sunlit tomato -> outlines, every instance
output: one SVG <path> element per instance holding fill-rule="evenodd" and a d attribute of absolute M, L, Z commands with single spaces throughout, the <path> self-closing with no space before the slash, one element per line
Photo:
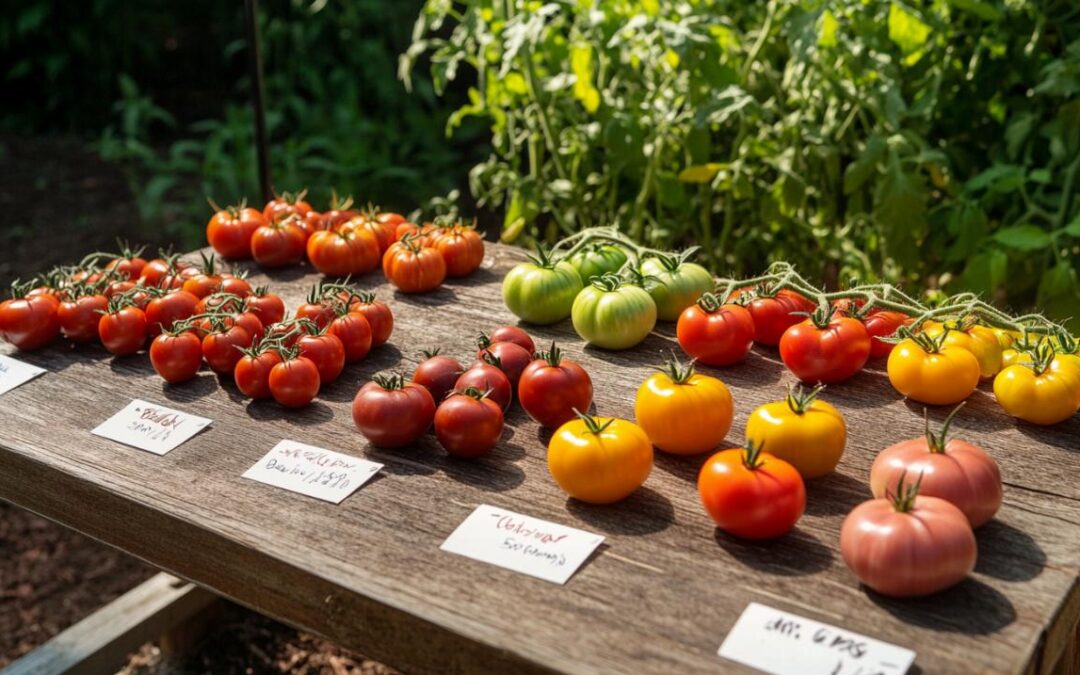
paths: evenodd
<path fill-rule="evenodd" d="M 378 251 L 380 256 L 384 253 L 395 240 L 393 232 L 374 221 L 363 215 L 351 219 L 339 226 L 338 231 L 364 230 L 370 233 L 375 239 L 378 246 Z"/>
<path fill-rule="evenodd" d="M 770 539 L 784 534 L 793 528 L 803 513 L 806 499 L 804 482 L 799 473 L 792 465 L 761 450 L 761 446 L 750 445 L 746 448 L 725 450 L 710 457 L 703 466 L 698 477 L 699 494 L 706 511 L 720 529 L 735 536 L 750 539 Z"/>
<path fill-rule="evenodd" d="M 477 354 L 478 361 L 489 362 L 501 369 L 507 376 L 512 386 L 516 387 L 522 372 L 533 359 L 533 354 L 514 342 L 494 342 L 485 347 L 481 347 Z M 481 338 L 480 345 L 484 344 L 485 340 Z"/>
<path fill-rule="evenodd" d="M 124 356 L 133 354 L 140 350 L 146 341 L 147 333 L 147 323 L 144 311 L 134 306 L 110 307 L 109 311 L 100 318 L 98 327 L 100 340 L 107 350 L 114 355 Z"/>
<path fill-rule="evenodd" d="M 264 326 L 269 326 L 283 320 L 286 312 L 284 301 L 277 295 L 270 292 L 263 286 L 253 290 L 253 293 L 244 299 L 244 306 L 246 310 L 256 315 Z"/>
<path fill-rule="evenodd" d="M 630 421 L 612 418 L 595 418 L 582 414 L 578 418 L 565 423 L 556 430 L 549 443 L 547 456 L 549 470 L 556 483 L 571 497 L 586 502 L 600 504 L 614 503 L 628 497 L 646 481 L 653 467 L 653 448 L 644 430 Z"/>
<path fill-rule="evenodd" d="M 171 329 L 175 322 L 189 318 L 196 313 L 196 308 L 200 301 L 195 295 L 183 290 L 174 290 L 149 301 L 145 309 L 149 336 L 156 336 L 164 330 Z"/>
<path fill-rule="evenodd" d="M 716 448 L 728 433 L 733 419 L 733 401 L 728 389 L 720 379 L 696 373 L 692 364 L 685 366 L 674 359 L 667 362 L 664 369 L 648 377 L 638 389 L 635 400 L 635 417 L 638 424 L 644 429 L 653 445 L 666 452 L 684 455 L 698 454 Z"/>
<path fill-rule="evenodd" d="M 176 334 L 162 333 L 152 340 L 149 351 L 150 360 L 155 372 L 169 383 L 181 383 L 194 378 L 200 369 L 203 359 L 202 342 L 194 332 L 184 331 Z"/>
<path fill-rule="evenodd" d="M 358 276 L 369 272 L 379 265 L 379 252 L 378 243 L 372 233 L 365 230 L 354 230 L 340 231 L 326 230 L 316 232 L 308 239 L 307 246 L 308 259 L 319 272 L 327 276 L 334 277 Z"/>
<path fill-rule="evenodd" d="M 842 526 L 840 542 L 842 556 L 846 564 L 864 584 L 881 594 L 896 597 L 927 596 L 963 581 L 974 568 L 977 555 L 976 541 L 971 527 L 964 513 L 948 501 L 935 497 L 917 495 L 917 486 L 907 487 L 900 485 L 894 497 L 870 500 L 859 505 L 846 517 Z"/>
<path fill-rule="evenodd" d="M 223 277 L 215 273 L 212 269 L 188 276 L 183 283 L 182 290 L 186 291 L 200 299 L 215 293 L 221 292 L 222 288 Z"/>
<path fill-rule="evenodd" d="M 251 255 L 260 266 L 267 267 L 280 267 L 298 264 L 304 257 L 306 248 L 307 234 L 301 226 L 291 221 L 287 220 L 270 222 L 259 226 L 254 232 L 251 238 Z"/>
<path fill-rule="evenodd" d="M 61 326 L 58 314 L 59 305 L 54 297 L 42 295 L 6 300 L 0 304 L 0 334 L 5 340 L 21 350 L 28 351 L 44 347 L 50 343 L 59 335 Z"/>
<path fill-rule="evenodd" d="M 748 310 L 738 304 L 721 304 L 716 296 L 706 292 L 696 303 L 686 308 L 679 317 L 676 330 L 677 340 L 684 351 L 698 361 L 707 365 L 720 366 L 730 365 L 744 360 L 753 345 L 755 332 L 753 320 Z"/>
<path fill-rule="evenodd" d="M 341 200 L 335 192 L 332 196 L 329 210 L 322 214 L 320 229 L 329 230 L 333 230 L 350 220 L 361 214 L 353 208 L 353 200 L 350 196 Z"/>
<path fill-rule="evenodd" d="M 313 289 L 312 293 L 308 297 L 306 301 L 297 307 L 295 314 L 297 319 L 306 319 L 316 324 L 319 329 L 326 328 L 329 324 L 337 315 L 334 305 L 330 302 L 318 297 L 317 289 Z"/>
<path fill-rule="evenodd" d="M 176 285 L 182 285 L 182 281 L 179 277 L 179 272 L 183 269 L 189 268 L 191 264 L 174 256 L 156 258 L 148 262 L 139 275 L 139 279 L 145 286 L 170 288 Z"/>
<path fill-rule="evenodd" d="M 208 365 L 215 373 L 231 375 L 234 371 L 237 363 L 243 355 L 242 350 L 248 348 L 253 340 L 251 333 L 240 325 L 223 323 L 215 327 L 203 337 L 202 342 L 203 355 Z"/>
<path fill-rule="evenodd" d="M 362 313 L 353 311 L 346 311 L 338 316 L 328 325 L 327 333 L 338 338 L 343 345 L 345 361 L 350 363 L 364 359 L 370 351 L 372 343 L 372 333 L 370 324 Z"/>
<path fill-rule="evenodd" d="M 462 391 L 455 391 L 438 405 L 434 418 L 434 428 L 438 441 L 450 455 L 465 458 L 474 458 L 488 454 L 496 445 L 502 433 L 504 422 L 502 409 L 483 392 L 472 387 Z"/>
<path fill-rule="evenodd" d="M 358 293 L 349 305 L 351 311 L 357 311 L 366 317 L 372 329 L 372 348 L 378 347 L 387 342 L 392 333 L 394 322 L 392 313 L 389 307 L 381 301 L 376 300 L 373 294 L 367 293 Z"/>
<path fill-rule="evenodd" d="M 302 220 L 312 211 L 312 207 L 305 200 L 307 190 L 303 190 L 298 193 L 283 192 L 267 203 L 263 210 L 263 216 L 269 222 L 275 222 L 293 215 Z"/>
<path fill-rule="evenodd" d="M 1030 423 L 1042 425 L 1057 424 L 1073 416 L 1080 405 L 1080 375 L 1071 366 L 1053 368 L 1053 351 L 1043 359 L 1037 353 L 1033 363 L 1012 365 L 1000 371 L 994 379 L 993 387 L 996 400 L 1008 414 Z"/>
<path fill-rule="evenodd" d="M 139 279 L 143 270 L 147 264 L 146 260 L 139 256 L 138 252 L 125 251 L 122 255 L 111 260 L 106 264 L 105 269 L 120 275 L 124 278 L 134 281 Z"/>
<path fill-rule="evenodd" d="M 814 479 L 832 472 L 840 461 L 846 442 L 846 424 L 841 414 L 834 406 L 816 398 L 822 387 L 806 391 L 799 387 L 791 390 L 785 401 L 763 404 L 750 413 L 746 426 L 746 439 L 752 445 L 767 448 L 770 454 L 791 464 L 804 479 Z"/>
<path fill-rule="evenodd" d="M 441 254 L 434 249 L 421 246 L 409 237 L 393 244 L 386 252 L 382 261 L 382 268 L 386 277 L 401 291 L 407 293 L 417 293 L 430 291 L 440 286 L 446 277 L 446 263 Z"/>
<path fill-rule="evenodd" d="M 967 398 L 978 386 L 980 371 L 978 361 L 970 351 L 921 334 L 916 337 L 903 340 L 892 350 L 887 363 L 887 373 L 890 381 L 898 392 L 913 400 L 932 405 L 948 405 L 957 403 Z"/>
<path fill-rule="evenodd" d="M 308 236 L 309 237 L 317 231 L 325 229 L 324 224 L 324 215 L 313 210 L 304 217 L 301 224 Z"/>
<path fill-rule="evenodd" d="M 492 331 L 489 335 L 481 333 L 481 340 L 486 339 L 487 343 L 505 342 L 511 342 L 519 345 L 532 355 L 535 351 L 535 345 L 531 337 L 521 328 L 514 326 L 503 326 Z M 481 346 L 487 346 L 487 344 Z"/>
<path fill-rule="evenodd" d="M 357 427 L 369 442 L 378 447 L 400 447 L 415 442 L 429 429 L 435 416 L 436 405 L 428 390 L 421 385 L 405 381 L 403 376 L 396 375 L 389 377 L 377 376 L 358 390 L 352 405 L 352 416 Z"/>
<path fill-rule="evenodd" d="M 463 277 L 469 275 L 479 267 L 484 257 L 484 243 L 479 234 L 473 228 L 456 225 L 448 228 L 438 229 L 431 236 L 431 247 L 440 253 L 444 259 L 446 266 L 446 276 L 451 277 Z"/>
<path fill-rule="evenodd" d="M 746 306 L 754 322 L 755 330 L 755 343 L 771 346 L 777 346 L 785 331 L 792 326 L 801 322 L 806 318 L 805 313 L 813 312 L 816 305 L 794 291 L 783 289 L 772 295 L 757 295 Z"/>
<path fill-rule="evenodd" d="M 233 375 L 237 388 L 245 395 L 253 399 L 265 399 L 271 397 L 270 380 L 270 375 L 274 367 L 283 361 L 281 356 L 275 349 L 261 349 L 257 346 L 251 350 L 246 352 L 236 364 Z"/>
<path fill-rule="evenodd" d="M 221 287 L 221 292 L 228 293 L 235 295 L 241 298 L 245 298 L 251 294 L 253 290 L 249 282 L 245 279 L 239 276 L 225 274 L 222 278 Z"/>
<path fill-rule="evenodd" d="M 944 499 L 960 509 L 968 519 L 973 529 L 991 520 L 1001 506 L 1003 494 L 999 466 L 982 448 L 961 440 L 947 439 L 948 427 L 962 403 L 947 418 L 939 435 L 932 433 L 927 425 L 926 435 L 920 438 L 902 441 L 883 450 L 875 459 L 870 472 L 870 484 L 873 495 L 879 499 L 899 492 L 899 483 L 903 476 L 918 476 L 921 495 Z"/>
<path fill-rule="evenodd" d="M 924 327 L 924 331 L 933 338 L 948 329 L 944 339 L 944 344 L 959 347 L 970 351 L 979 362 L 981 375 L 983 379 L 991 378 L 1001 370 L 1003 350 L 997 337 L 993 330 L 984 326 L 976 325 L 970 326 L 965 329 L 957 326 L 953 323 L 943 325 L 931 322 L 927 322 Z"/>
<path fill-rule="evenodd" d="M 125 279 L 113 281 L 106 286 L 103 292 L 107 299 L 111 299 L 120 295 L 131 292 L 135 287 L 135 282 Z"/>
<path fill-rule="evenodd" d="M 71 341 L 77 343 L 85 343 L 98 339 L 98 325 L 102 314 L 108 309 L 108 299 L 102 294 L 92 294 L 62 301 L 57 311 L 57 315 L 62 333 Z"/>
<path fill-rule="evenodd" d="M 240 207 L 228 207 L 216 212 L 208 223 L 206 231 L 208 241 L 216 253 L 226 258 L 246 259 L 251 257 L 251 239 L 256 229 L 265 224 L 266 220 L 261 212 L 255 209 Z"/>
<path fill-rule="evenodd" d="M 250 346 L 264 337 L 265 333 L 265 328 L 262 323 L 254 313 L 250 312 L 240 312 L 233 315 L 231 319 L 234 324 L 243 328 L 249 333 L 250 339 L 246 347 Z"/>
<path fill-rule="evenodd" d="M 300 356 L 293 358 L 287 358 L 271 368 L 268 384 L 271 394 L 275 401 L 286 407 L 294 408 L 306 406 L 317 396 L 320 386 L 319 374 L 315 364 L 305 357 Z"/>
<path fill-rule="evenodd" d="M 812 384 L 820 382 L 828 384 L 846 380 L 862 369 L 869 357 L 871 339 L 862 323 L 849 317 L 827 317 L 819 314 L 789 328 L 780 339 L 779 348 L 781 358 L 787 368 L 804 382 Z"/>
<path fill-rule="evenodd" d="M 867 332 L 871 339 L 870 358 L 882 358 L 889 355 L 893 350 L 895 343 L 889 342 L 879 339 L 885 337 L 892 337 L 900 327 L 911 323 L 912 319 L 906 315 L 899 312 L 887 310 L 873 313 L 862 320 Z"/>
<path fill-rule="evenodd" d="M 484 391 L 490 391 L 489 397 L 496 402 L 505 410 L 509 407 L 512 397 L 512 386 L 506 374 L 497 366 L 484 362 L 477 362 L 460 375 L 454 385 L 454 389 L 461 390 L 471 387 Z"/>
<path fill-rule="evenodd" d="M 591 379 L 586 371 L 576 362 L 562 358 L 562 352 L 553 341 L 550 350 L 541 354 L 524 369 L 518 383 L 518 397 L 522 407 L 531 417 L 543 426 L 554 429 L 576 418 L 576 411 L 587 412 L 592 402 L 593 391 Z"/>
<path fill-rule="evenodd" d="M 345 353 L 343 344 L 337 336 L 327 333 L 317 335 L 301 335 L 296 344 L 300 351 L 300 355 L 309 359 L 315 364 L 318 370 L 321 384 L 326 385 L 337 379 L 344 367 L 345 361 Z"/>
<path fill-rule="evenodd" d="M 427 242 L 427 238 L 435 228 L 433 224 L 427 223 L 422 226 L 406 221 L 402 221 L 396 225 L 395 232 L 396 241 L 400 241 L 408 236 L 414 237 L 417 242 L 422 244 Z"/>
<path fill-rule="evenodd" d="M 530 260 L 514 266 L 505 276 L 502 283 L 502 292 L 505 305 L 514 315 L 529 323 L 543 325 L 551 324 L 570 316 L 575 298 L 583 288 L 583 282 L 577 271 L 570 263 L 563 261 L 554 261 L 541 250 L 535 257 L 530 256 Z"/>
<path fill-rule="evenodd" d="M 573 302 L 571 313 L 573 326 L 578 335 L 591 345 L 613 350 L 628 349 L 642 342 L 654 328 L 657 320 L 657 308 L 650 294 L 640 287 L 621 280 L 613 275 L 595 279 L 577 295 Z"/>
<path fill-rule="evenodd" d="M 465 371 L 462 365 L 457 359 L 439 354 L 438 348 L 424 351 L 425 360 L 419 363 L 412 376 L 412 381 L 426 388 L 436 402 L 442 401 L 453 388 L 458 378 Z"/>
<path fill-rule="evenodd" d="M 646 288 L 656 304 L 658 321 L 677 321 L 682 312 L 697 301 L 704 293 L 712 291 L 715 284 L 713 277 L 703 266 L 685 261 L 685 256 L 649 257 L 641 263 L 640 270 L 647 277 Z"/>

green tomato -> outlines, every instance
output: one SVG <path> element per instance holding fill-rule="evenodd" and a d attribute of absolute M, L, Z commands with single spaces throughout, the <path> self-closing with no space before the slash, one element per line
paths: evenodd
<path fill-rule="evenodd" d="M 661 321 L 676 321 L 684 310 L 695 303 L 704 293 L 714 290 L 715 282 L 710 272 L 698 264 L 680 261 L 676 256 L 663 258 L 649 258 L 642 262 L 640 267 L 642 274 L 654 277 L 646 282 L 648 292 L 655 302 L 658 310 L 658 316 Z"/>
<path fill-rule="evenodd" d="M 649 293 L 640 287 L 622 282 L 612 277 L 602 277 L 583 289 L 574 300 L 572 311 L 572 321 L 577 334 L 590 344 L 612 350 L 628 349 L 642 342 L 655 326 L 657 314 L 656 306 Z"/>
<path fill-rule="evenodd" d="M 587 246 L 570 257 L 567 261 L 576 268 L 584 283 L 589 283 L 595 277 L 599 277 L 606 273 L 617 273 L 627 260 L 627 256 L 618 246 L 601 244 Z"/>
<path fill-rule="evenodd" d="M 525 322 L 543 325 L 552 324 L 569 316 L 575 298 L 583 286 L 581 278 L 573 266 L 566 262 L 552 262 L 545 255 L 527 262 L 521 263 L 510 270 L 504 278 L 502 288 L 504 302 L 508 309 Z"/>

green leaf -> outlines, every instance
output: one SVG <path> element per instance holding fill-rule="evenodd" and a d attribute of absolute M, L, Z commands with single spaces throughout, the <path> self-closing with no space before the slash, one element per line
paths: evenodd
<path fill-rule="evenodd" d="M 1052 241 L 1050 234 L 1040 227 L 1029 224 L 1022 224 L 1001 229 L 993 234 L 994 240 L 1008 247 L 1026 251 L 1035 251 L 1043 249 L 1051 245 Z"/>
<path fill-rule="evenodd" d="M 894 0 L 890 5 L 888 17 L 888 33 L 890 40 L 897 44 L 905 55 L 910 55 L 919 51 L 928 40 L 931 30 L 929 26 L 925 23 L 913 12 Z"/>
<path fill-rule="evenodd" d="M 850 195 L 861 187 L 871 176 L 884 156 L 887 146 L 886 140 L 881 135 L 873 135 L 868 139 L 865 147 L 856 161 L 848 165 L 844 173 L 844 193 Z"/>
<path fill-rule="evenodd" d="M 928 230 L 926 214 L 927 191 L 919 170 L 905 171 L 898 156 L 891 154 L 886 171 L 875 191 L 873 217 L 882 229 L 888 244 L 891 255 L 905 268 L 917 265 L 921 246 Z"/>
<path fill-rule="evenodd" d="M 990 295 L 996 291 L 1004 281 L 1008 266 L 1008 257 L 1004 252 L 997 249 L 993 249 L 970 257 L 962 275 L 963 285 L 968 289 L 986 295 Z"/>
<path fill-rule="evenodd" d="M 820 17 L 820 25 L 818 37 L 818 45 L 822 47 L 833 47 L 837 45 L 837 41 L 836 34 L 838 26 L 835 15 L 830 10 L 825 10 Z"/>
<path fill-rule="evenodd" d="M 992 3 L 981 0 L 950 0 L 950 4 L 958 8 L 969 12 L 987 21 L 994 21 L 1002 18 L 1002 13 L 1000 9 Z"/>
<path fill-rule="evenodd" d="M 1037 304 L 1052 318 L 1063 320 L 1080 316 L 1080 283 L 1078 283 L 1076 271 L 1067 261 L 1061 260 L 1054 266 L 1045 270 L 1041 276 L 1037 292 Z"/>
<path fill-rule="evenodd" d="M 1080 238 L 1080 212 L 1078 212 L 1077 216 L 1068 224 L 1060 231 L 1070 236 Z"/>
<path fill-rule="evenodd" d="M 1005 194 L 1015 191 L 1023 184 L 1025 178 L 1023 166 L 1004 164 L 996 164 L 968 180 L 964 187 L 969 191 L 977 191 L 985 189 L 995 192 Z"/>
<path fill-rule="evenodd" d="M 693 165 L 685 168 L 677 175 L 680 181 L 691 183 L 707 183 L 713 180 L 717 173 L 728 166 L 726 163 L 707 163 L 700 165 Z"/>

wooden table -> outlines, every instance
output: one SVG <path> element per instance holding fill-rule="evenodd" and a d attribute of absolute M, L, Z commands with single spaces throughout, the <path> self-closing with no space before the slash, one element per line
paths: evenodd
<path fill-rule="evenodd" d="M 771 543 L 744 543 L 716 531 L 699 504 L 694 482 L 703 459 L 658 455 L 652 477 L 632 498 L 613 506 L 589 506 L 569 500 L 550 479 L 545 462 L 545 435 L 515 405 L 497 451 L 478 462 L 448 459 L 431 437 L 404 451 L 370 449 L 353 427 L 348 408 L 358 383 L 381 371 L 411 371 L 422 347 L 438 345 L 459 358 L 469 356 L 476 333 L 514 320 L 502 304 L 498 284 L 521 251 L 491 245 L 484 266 L 473 278 L 418 297 L 394 294 L 376 273 L 359 282 L 390 302 L 397 320 L 391 343 L 352 367 L 310 407 L 298 413 L 247 399 L 209 373 L 181 386 L 164 385 L 144 355 L 113 359 L 99 347 L 56 347 L 18 357 L 52 371 L 0 398 L 0 496 L 253 608 L 412 672 L 705 672 L 746 670 L 715 655 L 719 644 L 749 601 L 764 603 L 917 650 L 918 672 L 1045 673 L 1075 661 L 1073 636 L 1080 611 L 1080 416 L 1049 430 L 1015 423 L 998 408 L 987 388 L 975 394 L 954 426 L 956 434 L 983 445 L 1001 463 L 1006 501 L 997 519 L 978 531 L 979 563 L 970 580 L 933 598 L 903 601 L 886 599 L 864 590 L 838 557 L 838 530 L 849 509 L 868 497 L 867 472 L 876 452 L 897 440 L 922 434 L 921 407 L 904 402 L 875 367 L 823 394 L 848 418 L 850 439 L 837 473 L 810 485 L 807 511 L 794 533 Z M 439 551 L 440 543 L 481 502 L 604 534 L 606 545 L 563 587 Z M 284 437 L 385 463 L 382 475 L 337 506 L 240 478 L 241 474 Z M 637 349 L 619 354 L 584 348 L 566 321 L 554 327 L 529 329 L 540 344 L 555 338 L 592 373 L 600 413 L 631 418 L 634 391 L 653 365 L 675 345 L 672 326 L 662 326 Z M 118 445 L 88 432 L 136 396 L 214 419 L 212 428 L 162 457 Z M 728 439 L 739 442 L 747 414 L 758 404 L 783 398 L 791 378 L 770 350 L 756 349 L 745 364 L 715 372 L 730 385 L 736 401 L 736 421 Z M 268 282 L 294 308 L 317 277 L 301 267 L 253 279 Z"/>

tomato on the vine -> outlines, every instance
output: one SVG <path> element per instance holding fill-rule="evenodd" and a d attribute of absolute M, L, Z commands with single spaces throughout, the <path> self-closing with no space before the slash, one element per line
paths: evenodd
<path fill-rule="evenodd" d="M 618 350 L 631 348 L 644 340 L 655 326 L 657 318 L 657 307 L 650 294 L 642 288 L 612 275 L 592 279 L 592 283 L 581 291 L 574 300 L 571 313 L 573 325 L 577 334 L 590 344 L 607 349 Z"/>
<path fill-rule="evenodd" d="M 120 255 L 115 257 L 106 264 L 105 270 L 119 275 L 131 281 L 135 281 L 139 279 L 143 270 L 147 264 L 146 260 L 140 256 L 142 249 L 134 251 L 127 250 L 126 245 L 123 252 Z"/>
<path fill-rule="evenodd" d="M 270 375 L 274 367 L 283 361 L 280 353 L 265 342 L 259 342 L 245 351 L 235 367 L 233 375 L 237 388 L 245 395 L 253 399 L 263 399 L 271 397 L 270 380 Z"/>
<path fill-rule="evenodd" d="M 244 308 L 258 317 L 264 326 L 269 326 L 283 320 L 286 312 L 285 304 L 281 297 L 268 291 L 267 286 L 261 286 L 254 289 L 251 295 L 244 298 Z"/>
<path fill-rule="evenodd" d="M 581 413 L 578 418 L 565 423 L 556 430 L 549 443 L 547 457 L 549 470 L 556 483 L 571 497 L 588 503 L 605 504 L 617 502 L 629 496 L 645 482 L 653 467 L 653 448 L 644 430 L 632 422 L 614 418 L 597 418 Z"/>
<path fill-rule="evenodd" d="M 549 351 L 540 353 L 523 371 L 518 382 L 518 399 L 526 413 L 544 427 L 554 429 L 576 418 L 576 411 L 587 412 L 592 402 L 593 390 L 590 376 L 578 363 L 562 357 L 561 351 L 553 341 Z"/>
<path fill-rule="evenodd" d="M 698 480 L 699 493 L 705 509 L 720 529 L 735 536 L 748 539 L 768 539 L 777 537 L 791 530 L 803 514 L 806 498 L 805 485 L 798 471 L 790 464 L 762 450 L 760 445 L 748 444 L 747 448 L 724 450 L 716 453 L 702 467 Z"/>
<path fill-rule="evenodd" d="M 46 295 L 37 295 L 6 300 L 0 303 L 0 334 L 5 340 L 21 350 L 28 351 L 44 347 L 50 343 L 59 335 L 61 328 L 60 320 L 58 315 L 59 305 L 54 297 Z"/>
<path fill-rule="evenodd" d="M 302 334 L 296 343 L 301 355 L 315 364 L 318 370 L 321 384 L 328 384 L 337 379 L 345 365 L 345 350 L 341 340 L 335 335 L 327 332 L 312 334 Z"/>
<path fill-rule="evenodd" d="M 973 393 L 978 385 L 980 377 L 979 363 L 971 352 L 948 342 L 939 334 L 934 338 L 924 332 L 905 339 L 895 346 L 889 356 L 886 369 L 890 382 L 897 391 L 912 400 L 932 405 L 945 405 L 958 403 Z"/>
<path fill-rule="evenodd" d="M 727 435 L 733 421 L 733 401 L 727 386 L 720 379 L 696 373 L 693 365 L 684 365 L 673 358 L 664 364 L 664 368 L 647 378 L 638 389 L 635 399 L 635 418 L 639 426 L 644 429 L 653 445 L 666 452 L 684 455 L 697 454 L 716 448 Z"/>
<path fill-rule="evenodd" d="M 200 302 L 199 298 L 189 292 L 182 290 L 173 290 L 150 300 L 145 307 L 145 311 L 148 327 L 148 335 L 155 336 L 159 334 L 164 330 L 169 330 L 178 321 L 184 320 L 194 315 Z"/>
<path fill-rule="evenodd" d="M 114 355 L 123 356 L 134 354 L 142 348 L 147 338 L 147 320 L 143 310 L 131 304 L 129 299 L 121 296 L 115 301 L 111 301 L 108 312 L 100 316 L 98 327 L 100 340 L 107 350 Z"/>
<path fill-rule="evenodd" d="M 482 456 L 490 452 L 496 445 L 502 433 L 504 422 L 503 412 L 499 405 L 488 397 L 488 393 L 474 388 L 468 388 L 453 392 L 438 405 L 434 417 L 434 428 L 438 441 L 450 455 L 465 458 L 473 458 Z"/>
<path fill-rule="evenodd" d="M 698 361 L 707 365 L 720 366 L 730 365 L 744 360 L 754 343 L 755 328 L 752 316 L 747 309 L 737 304 L 721 304 L 718 298 L 708 291 L 694 304 L 686 308 L 678 319 L 676 330 L 677 340 L 684 351 Z"/>
<path fill-rule="evenodd" d="M 786 367 L 802 381 L 810 384 L 821 383 L 829 384 L 846 380 L 861 370 L 869 358 L 870 348 L 870 338 L 862 323 L 850 317 L 837 317 L 830 311 L 818 310 L 809 318 L 787 329 L 781 338 L 779 345 L 780 356 Z"/>
<path fill-rule="evenodd" d="M 150 361 L 156 373 L 169 383 L 179 383 L 187 381 L 195 377 L 203 362 L 202 342 L 194 332 L 185 328 L 177 332 L 171 332 L 171 328 L 168 332 L 163 332 L 156 336 L 151 343 L 149 351 Z"/>
<path fill-rule="evenodd" d="M 372 348 L 376 348 L 387 342 L 392 333 L 394 322 L 392 312 L 386 303 L 375 299 L 374 293 L 351 293 L 348 300 L 350 311 L 356 311 L 364 315 L 372 328 Z"/>
<path fill-rule="evenodd" d="M 797 292 L 787 289 L 782 289 L 773 293 L 767 291 L 755 293 L 745 306 L 753 319 L 755 330 L 755 342 L 769 346 L 777 346 L 786 329 L 803 321 L 806 314 L 814 311 L 815 305 Z M 749 291 L 740 290 L 735 297 L 741 297 Z"/>
<path fill-rule="evenodd" d="M 315 364 L 305 357 L 296 355 L 294 350 L 282 354 L 282 361 L 272 366 L 268 382 L 270 392 L 275 401 L 284 406 L 292 408 L 308 405 L 317 396 L 320 386 L 319 372 Z"/>
<path fill-rule="evenodd" d="M 368 441 L 378 447 L 400 447 L 415 442 L 431 427 L 436 411 L 435 402 L 428 390 L 421 385 L 406 381 L 400 374 L 388 377 L 378 376 L 359 389 L 352 404 L 352 415 L 355 424 Z"/>
<path fill-rule="evenodd" d="M 231 375 L 234 371 L 237 363 L 243 355 L 242 350 L 247 348 L 253 343 L 253 336 L 247 329 L 229 320 L 213 320 L 211 329 L 202 339 L 203 356 L 209 366 L 215 373 Z"/>
<path fill-rule="evenodd" d="M 61 302 L 57 311 L 60 328 L 65 337 L 76 343 L 85 343 L 99 339 L 98 326 L 101 316 L 108 309 L 108 300 L 104 295 L 93 293 L 66 299 Z"/>
<path fill-rule="evenodd" d="M 436 402 L 442 401 L 450 391 L 452 391 L 458 378 L 464 371 L 462 364 L 452 357 L 439 354 L 439 348 L 424 351 L 425 360 L 419 363 L 412 376 L 412 381 L 426 388 Z"/>
<path fill-rule="evenodd" d="M 894 336 L 899 328 L 911 323 L 912 318 L 902 313 L 889 310 L 874 312 L 862 319 L 865 328 L 871 340 L 870 358 L 882 358 L 888 356 L 894 349 L 895 343 L 879 339 Z"/>
<path fill-rule="evenodd" d="M 984 380 L 993 377 L 1002 369 L 1002 356 L 1003 350 L 994 331 L 984 326 L 970 324 L 970 319 L 958 322 L 949 322 L 942 324 L 927 321 L 923 330 L 932 337 L 945 333 L 944 344 L 969 350 L 979 362 L 981 376 Z"/>
<path fill-rule="evenodd" d="M 503 278 L 502 289 L 504 303 L 511 312 L 526 322 L 541 325 L 551 324 L 570 316 L 575 299 L 584 286 L 576 268 L 566 261 L 554 261 L 545 251 L 539 250 L 536 256 L 529 256 L 529 261 L 517 265 Z"/>
<path fill-rule="evenodd" d="M 441 285 L 447 275 L 447 267 L 444 258 L 437 250 L 419 244 L 410 235 L 390 246 L 383 257 L 382 268 L 386 277 L 401 291 L 407 293 L 415 293 L 431 291 Z"/>
<path fill-rule="evenodd" d="M 370 324 L 361 312 L 350 310 L 343 304 L 335 308 L 339 315 L 331 321 L 327 328 L 327 333 L 338 338 L 343 345 L 345 361 L 350 363 L 364 359 L 368 354 L 372 346 L 372 330 Z"/>
<path fill-rule="evenodd" d="M 206 228 L 207 240 L 217 253 L 225 258 L 246 259 L 251 257 L 251 239 L 256 229 L 265 224 L 266 220 L 261 212 L 252 208 L 246 208 L 242 206 L 232 206 L 216 211 L 209 221 Z"/>
<path fill-rule="evenodd" d="M 646 279 L 646 289 L 655 302 L 658 320 L 672 322 L 677 320 L 682 312 L 697 301 L 703 293 L 713 290 L 715 282 L 710 272 L 696 263 L 687 262 L 688 252 L 677 256 L 659 256 L 647 258 L 640 264 L 640 270 Z"/>

